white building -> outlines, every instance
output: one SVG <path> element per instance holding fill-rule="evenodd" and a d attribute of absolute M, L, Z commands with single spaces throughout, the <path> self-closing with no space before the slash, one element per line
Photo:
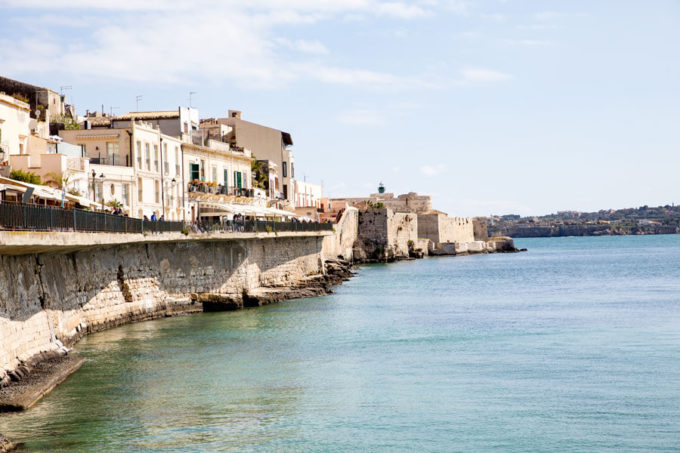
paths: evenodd
<path fill-rule="evenodd" d="M 312 207 L 321 208 L 321 200 L 323 196 L 322 190 L 322 186 L 318 184 L 314 184 L 297 180 L 295 180 L 295 207 Z"/>
<path fill-rule="evenodd" d="M 28 146 L 28 138 L 30 135 L 30 108 L 28 104 L 3 93 L 0 93 L 0 164 L 7 161 L 12 154 L 26 154 Z"/>

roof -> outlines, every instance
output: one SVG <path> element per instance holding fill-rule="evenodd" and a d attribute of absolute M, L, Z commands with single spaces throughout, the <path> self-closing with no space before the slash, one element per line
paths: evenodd
<path fill-rule="evenodd" d="M 113 119 L 116 120 L 122 120 L 141 119 L 145 120 L 160 119 L 166 119 L 179 118 L 180 115 L 178 110 L 172 110 L 170 111 L 162 111 L 140 112 L 129 112 L 118 116 Z"/>
<path fill-rule="evenodd" d="M 36 196 L 40 198 L 58 201 L 62 200 L 62 196 L 67 200 L 73 202 L 77 202 L 85 206 L 96 205 L 96 203 L 84 197 L 73 195 L 67 192 L 65 193 L 58 189 L 43 185 L 37 185 L 21 181 L 14 180 L 9 178 L 0 177 L 0 182 L 4 187 L 2 190 L 10 189 L 25 192 L 27 188 L 33 188 L 34 190 L 33 196 Z"/>
<path fill-rule="evenodd" d="M 85 120 L 90 122 L 91 125 L 99 127 L 100 126 L 109 126 L 111 123 L 111 118 L 109 117 L 93 116 L 91 117 L 86 117 Z"/>

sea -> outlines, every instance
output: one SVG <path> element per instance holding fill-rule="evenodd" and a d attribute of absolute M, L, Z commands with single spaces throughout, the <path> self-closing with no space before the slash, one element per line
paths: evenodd
<path fill-rule="evenodd" d="M 74 347 L 87 361 L 80 370 L 25 413 L 0 414 L 0 432 L 24 445 L 22 451 L 51 452 L 262 452 L 680 452 L 680 235 L 653 236 L 581 237 L 518 239 L 515 245 L 529 249 L 523 253 L 428 258 L 423 260 L 361 266 L 354 277 L 326 297 L 286 301 L 275 305 L 232 312 L 199 314 L 132 324 L 88 336 Z"/>

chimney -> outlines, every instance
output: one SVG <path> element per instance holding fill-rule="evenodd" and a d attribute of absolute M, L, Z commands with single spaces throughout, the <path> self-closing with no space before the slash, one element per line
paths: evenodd
<path fill-rule="evenodd" d="M 241 117 L 242 111 L 230 110 L 228 112 L 228 117 L 231 118 L 241 119 Z"/>

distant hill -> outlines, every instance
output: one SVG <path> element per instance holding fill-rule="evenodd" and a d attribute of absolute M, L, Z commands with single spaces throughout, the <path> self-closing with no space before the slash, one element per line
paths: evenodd
<path fill-rule="evenodd" d="M 595 212 L 564 211 L 540 217 L 522 217 L 518 215 L 492 216 L 488 220 L 489 235 L 497 236 L 526 237 L 588 236 L 611 235 L 675 234 L 680 232 L 680 206 L 668 205 L 655 207 L 643 206 L 636 208 L 613 210 L 602 210 Z"/>

